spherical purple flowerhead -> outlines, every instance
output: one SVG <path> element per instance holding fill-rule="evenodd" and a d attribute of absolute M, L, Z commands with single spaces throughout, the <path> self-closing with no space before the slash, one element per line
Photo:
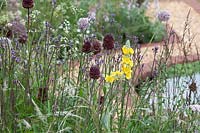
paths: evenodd
<path fill-rule="evenodd" d="M 92 46 L 90 41 L 88 40 L 86 41 L 84 41 L 84 43 L 82 47 L 82 52 L 87 53 L 91 52 Z"/>
<path fill-rule="evenodd" d="M 168 21 L 170 18 L 170 14 L 166 11 L 162 11 L 158 13 L 158 19 L 161 21 Z"/>
<path fill-rule="evenodd" d="M 96 54 L 97 54 L 101 52 L 101 43 L 97 40 L 93 40 L 92 43 L 93 53 Z"/>
<path fill-rule="evenodd" d="M 7 37 L 10 38 L 14 37 L 17 38 L 20 43 L 25 43 L 27 41 L 28 37 L 28 35 L 26 29 L 24 25 L 17 21 L 14 21 L 9 24 L 12 26 L 8 27 L 9 29 L 9 31 L 7 33 Z"/>
<path fill-rule="evenodd" d="M 25 8 L 32 8 L 34 5 L 34 1 L 32 0 L 23 0 L 22 2 L 22 6 Z"/>
<path fill-rule="evenodd" d="M 89 74 L 91 79 L 98 79 L 100 76 L 100 70 L 98 66 L 91 66 Z"/>
<path fill-rule="evenodd" d="M 104 36 L 103 43 L 103 48 L 107 50 L 110 50 L 114 48 L 114 43 L 115 43 L 113 35 L 109 34 L 108 34 Z"/>
<path fill-rule="evenodd" d="M 86 30 L 89 26 L 89 19 L 87 18 L 80 18 L 78 21 L 78 25 L 79 29 L 84 30 Z"/>

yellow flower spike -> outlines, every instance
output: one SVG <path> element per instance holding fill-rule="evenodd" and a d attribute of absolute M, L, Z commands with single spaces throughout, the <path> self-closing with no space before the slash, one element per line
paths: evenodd
<path fill-rule="evenodd" d="M 111 76 L 115 77 L 116 76 L 116 72 L 111 72 Z"/>
<path fill-rule="evenodd" d="M 123 55 L 122 58 L 122 62 L 125 63 L 130 61 L 131 59 L 128 57 Z"/>
<path fill-rule="evenodd" d="M 129 52 L 132 56 L 134 54 L 134 50 L 131 48 L 129 48 Z"/>
<path fill-rule="evenodd" d="M 129 79 L 127 80 L 131 79 L 132 75 L 131 77 L 131 73 L 127 73 L 126 75 L 126 79 Z"/>
<path fill-rule="evenodd" d="M 130 53 L 129 52 L 128 48 L 124 45 L 122 48 L 123 55 L 124 54 L 126 55 Z"/>
<path fill-rule="evenodd" d="M 115 77 L 113 76 L 106 76 L 105 80 L 107 81 L 105 82 L 113 83 L 115 81 Z"/>
<path fill-rule="evenodd" d="M 122 68 L 122 70 L 125 74 L 132 73 L 131 67 L 129 66 L 127 66 L 123 65 Z"/>
<path fill-rule="evenodd" d="M 133 62 L 130 57 L 124 56 L 123 55 L 121 64 L 126 64 L 131 66 L 132 68 L 133 66 Z"/>
<path fill-rule="evenodd" d="M 122 50 L 123 54 L 127 55 L 131 54 L 130 55 L 134 54 L 134 50 L 130 47 L 127 47 L 125 44 L 122 48 Z"/>
<path fill-rule="evenodd" d="M 114 72 L 116 73 L 116 75 L 120 77 L 123 76 L 123 72 L 119 71 Z"/>

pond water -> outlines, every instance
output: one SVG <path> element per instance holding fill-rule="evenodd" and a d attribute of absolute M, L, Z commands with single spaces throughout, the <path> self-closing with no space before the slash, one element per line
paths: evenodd
<path fill-rule="evenodd" d="M 164 96 L 168 98 L 168 101 L 164 103 L 167 104 L 168 108 L 170 105 L 170 108 L 174 106 L 176 104 L 184 99 L 188 102 L 185 103 L 190 104 L 188 103 L 193 104 L 200 103 L 200 73 L 197 73 L 190 76 L 175 77 L 168 79 L 167 78 L 166 85 L 164 93 Z M 189 86 L 193 83 L 192 82 L 197 84 L 195 85 L 193 84 L 196 89 L 196 91 L 192 92 L 192 91 L 190 92 Z"/>
<path fill-rule="evenodd" d="M 150 101 L 150 104 L 155 103 L 161 102 L 164 108 L 172 109 L 177 108 L 180 106 L 184 105 L 184 107 L 187 107 L 187 105 L 192 104 L 200 104 L 200 73 L 197 73 L 190 76 L 174 77 L 166 80 L 166 83 L 164 89 L 163 87 L 162 100 L 158 101 L 158 98 L 159 96 L 155 94 Z M 196 91 L 192 92 L 191 93 L 189 87 L 192 83 L 192 82 L 196 83 Z"/>

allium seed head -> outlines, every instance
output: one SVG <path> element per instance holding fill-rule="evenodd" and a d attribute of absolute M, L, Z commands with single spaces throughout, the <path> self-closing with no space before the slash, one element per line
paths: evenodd
<path fill-rule="evenodd" d="M 107 50 L 112 50 L 114 47 L 114 43 L 115 43 L 113 35 L 109 34 L 108 34 L 104 36 L 103 43 L 103 48 Z"/>
<path fill-rule="evenodd" d="M 23 7 L 29 9 L 27 8 L 32 8 L 34 5 L 34 1 L 32 0 L 23 0 L 22 3 L 22 5 Z"/>
<path fill-rule="evenodd" d="M 91 66 L 90 71 L 90 73 L 89 74 L 91 79 L 98 79 L 100 76 L 100 70 L 98 66 Z"/>

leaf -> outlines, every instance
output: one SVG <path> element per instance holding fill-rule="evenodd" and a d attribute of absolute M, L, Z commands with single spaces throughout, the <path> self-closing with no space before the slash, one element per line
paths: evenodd
<path fill-rule="evenodd" d="M 130 40 L 127 40 L 126 42 L 126 46 L 130 47 Z"/>

